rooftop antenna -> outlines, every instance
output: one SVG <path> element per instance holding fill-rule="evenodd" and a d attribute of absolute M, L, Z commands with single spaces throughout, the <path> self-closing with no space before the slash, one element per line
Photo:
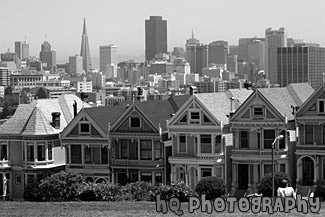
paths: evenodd
<path fill-rule="evenodd" d="M 192 28 L 192 38 L 194 38 L 194 30 Z"/>
<path fill-rule="evenodd" d="M 26 44 L 26 34 L 24 38 L 25 38 L 24 44 Z"/>
<path fill-rule="evenodd" d="M 47 41 L 47 34 L 45 34 L 45 41 Z"/>

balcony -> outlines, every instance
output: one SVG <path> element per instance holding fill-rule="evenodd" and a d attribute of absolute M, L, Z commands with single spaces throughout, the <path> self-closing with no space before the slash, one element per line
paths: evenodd
<path fill-rule="evenodd" d="M 23 161 L 23 166 L 26 167 L 36 167 L 34 168 L 41 167 L 47 167 L 48 165 L 52 165 L 54 164 L 54 160 L 42 161 L 38 161 L 37 159 L 33 161 Z"/>
<path fill-rule="evenodd" d="M 120 159 L 112 159 L 111 164 L 111 165 L 120 166 L 146 166 L 151 167 L 158 166 L 163 166 L 163 161 L 159 160 L 138 160 Z"/>
<path fill-rule="evenodd" d="M 214 160 L 223 159 L 224 157 L 224 155 L 222 154 L 217 154 L 203 153 L 199 153 L 201 154 L 196 154 L 197 159 L 200 160 Z"/>
<path fill-rule="evenodd" d="M 79 164 L 73 164 L 75 165 L 68 164 L 66 167 L 70 169 L 80 169 L 95 170 L 109 170 L 109 165 L 95 165 Z"/>
<path fill-rule="evenodd" d="M 263 150 L 248 150 L 250 149 L 245 150 L 241 150 L 237 149 L 238 150 L 232 150 L 232 156 L 235 157 L 244 157 L 248 159 L 253 158 L 271 158 L 272 154 L 272 150 L 271 149 Z M 286 150 L 274 150 L 274 154 L 275 158 L 279 158 L 280 157 L 282 158 L 287 156 L 288 155 L 288 151 Z"/>
<path fill-rule="evenodd" d="M 325 152 L 325 145 L 297 145 L 296 147 L 296 151 L 305 152 Z"/>

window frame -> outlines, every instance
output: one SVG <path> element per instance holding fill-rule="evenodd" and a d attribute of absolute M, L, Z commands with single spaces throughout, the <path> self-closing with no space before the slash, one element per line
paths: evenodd
<path fill-rule="evenodd" d="M 178 139 L 177 148 L 178 146 L 177 151 L 179 153 L 187 153 L 187 138 L 186 134 L 179 134 Z M 184 144 L 184 147 L 185 151 L 181 151 L 181 144 Z M 185 141 L 183 142 L 181 142 L 181 137 L 184 137 L 185 139 Z"/>
<path fill-rule="evenodd" d="M 276 137 L 276 131 L 273 129 L 263 129 L 263 149 L 272 149 L 272 144 L 274 141 Z M 267 131 L 273 131 L 274 133 L 274 138 L 266 138 L 265 133 Z M 267 146 L 266 148 L 266 141 L 269 142 L 270 142 L 271 146 L 269 147 Z"/>
<path fill-rule="evenodd" d="M 189 124 L 194 124 L 196 125 L 199 124 L 197 125 L 201 124 L 201 111 L 199 110 L 190 110 L 189 113 Z M 194 118 L 192 117 L 194 113 L 196 117 L 197 114 L 195 113 L 198 113 L 198 118 Z"/>
<path fill-rule="evenodd" d="M 9 158 L 9 154 L 8 151 L 9 153 L 9 149 L 8 142 L 7 141 L 1 141 L 0 144 L 0 161 L 5 162 L 6 160 L 7 162 Z M 5 158 L 2 157 L 3 153 L 3 146 L 5 146 Z"/>
<path fill-rule="evenodd" d="M 212 135 L 210 134 L 201 134 L 200 137 L 200 153 L 205 154 L 212 154 Z M 203 139 L 210 139 L 210 143 L 204 142 L 201 140 L 205 140 Z M 201 151 L 205 149 L 205 148 L 209 148 L 210 150 L 208 152 L 204 151 L 205 152 Z"/>
<path fill-rule="evenodd" d="M 312 124 L 305 124 L 304 127 L 304 139 L 305 145 L 313 145 L 315 141 L 314 136 L 314 125 Z M 307 126 L 310 127 L 312 127 L 311 133 L 309 132 L 307 133 Z M 312 138 L 312 142 L 310 143 L 308 140 L 307 142 L 307 138 L 311 138 Z M 313 136 L 309 137 L 306 135 L 309 134 L 307 135 L 311 134 Z"/>
<path fill-rule="evenodd" d="M 251 116 L 256 117 L 265 117 L 265 108 L 261 106 L 254 106 L 253 108 L 252 106 L 253 113 L 252 111 L 253 115 Z M 256 109 L 261 109 L 261 114 L 256 114 Z"/>
<path fill-rule="evenodd" d="M 70 153 L 71 160 L 70 164 L 82 164 L 82 148 L 83 148 L 81 144 L 71 144 L 70 147 L 71 150 Z M 73 157 L 73 154 L 77 153 L 75 152 L 77 151 L 72 151 L 72 147 L 74 146 L 75 147 L 79 147 L 80 149 L 80 160 L 78 160 L 78 162 L 75 161 Z"/>
<path fill-rule="evenodd" d="M 152 151 L 153 145 L 151 140 L 140 140 L 140 159 L 143 160 L 152 160 Z M 143 148 L 144 143 L 141 143 L 144 141 L 149 142 L 144 144 L 150 144 L 150 149 L 148 148 Z M 147 152 L 149 153 L 149 157 L 147 158 L 143 157 L 146 156 L 142 153 L 146 153 Z M 150 150 L 150 154 L 149 152 Z"/>
<path fill-rule="evenodd" d="M 79 135 L 90 135 L 91 133 L 91 124 L 89 122 L 85 121 L 82 121 L 78 123 L 80 125 L 78 127 L 79 131 Z M 83 132 L 81 129 L 81 127 L 83 124 L 87 124 L 88 126 L 88 131 L 87 132 Z"/>
<path fill-rule="evenodd" d="M 244 149 L 249 149 L 249 131 L 247 130 L 243 130 L 239 132 L 239 148 Z M 245 147 L 243 146 L 243 142 L 241 141 L 246 140 L 247 142 L 247 143 Z M 242 133 L 246 133 L 247 135 L 247 137 L 245 138 L 242 137 Z"/>
<path fill-rule="evenodd" d="M 37 151 L 37 161 L 44 161 L 48 160 L 46 158 L 46 149 L 45 142 L 38 142 L 36 143 Z M 42 147 L 43 150 L 41 150 L 41 155 L 45 155 L 41 157 L 43 158 L 41 160 L 39 156 L 40 155 L 40 151 L 39 148 Z"/>
<path fill-rule="evenodd" d="M 35 160 L 34 144 L 34 142 L 26 142 L 26 161 L 30 162 L 34 162 Z M 30 156 L 29 158 L 29 154 L 30 152 Z M 31 147 L 31 152 L 30 150 Z"/>
<path fill-rule="evenodd" d="M 141 128 L 142 127 L 141 118 L 139 117 L 130 117 L 129 120 L 129 127 L 132 128 Z M 138 119 L 139 123 L 138 122 L 138 126 L 132 126 L 132 119 Z"/>
<path fill-rule="evenodd" d="M 325 114 L 325 100 L 321 99 L 318 99 L 317 102 L 317 113 L 320 114 Z M 320 110 L 321 102 L 323 107 L 322 110 L 324 111 L 320 111 L 321 109 Z"/>

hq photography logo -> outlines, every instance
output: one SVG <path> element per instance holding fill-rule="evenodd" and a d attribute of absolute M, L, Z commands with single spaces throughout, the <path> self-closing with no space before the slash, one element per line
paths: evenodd
<path fill-rule="evenodd" d="M 225 199 L 221 198 L 217 198 L 214 200 L 206 200 L 206 195 L 201 195 L 201 197 L 190 197 L 189 200 L 187 209 L 189 213 L 193 213 L 195 211 L 199 211 L 210 214 L 214 212 L 226 212 L 233 213 L 237 207 L 240 212 L 246 213 L 250 211 L 255 214 L 265 212 L 272 214 L 276 212 L 280 212 L 289 213 L 291 210 L 296 209 L 296 211 L 304 214 L 311 213 L 318 213 L 321 208 L 321 203 L 319 198 L 311 198 L 308 200 L 303 199 L 299 193 L 295 199 L 291 197 L 287 197 L 283 198 L 279 197 L 274 198 L 274 203 L 272 203 L 272 199 L 268 197 L 254 197 L 249 200 L 248 198 L 240 198 L 239 200 L 233 197 L 229 197 Z M 169 211 L 174 213 L 179 216 L 183 215 L 184 211 L 178 198 L 172 198 L 169 200 L 162 200 L 159 193 L 156 197 L 156 211 L 165 214 Z"/>

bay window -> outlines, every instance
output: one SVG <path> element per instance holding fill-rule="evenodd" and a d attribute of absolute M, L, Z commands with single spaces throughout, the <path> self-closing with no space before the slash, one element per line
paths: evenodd
<path fill-rule="evenodd" d="M 264 149 L 272 149 L 272 144 L 275 138 L 275 130 L 264 130 Z"/>
<path fill-rule="evenodd" d="M 152 147 L 151 140 L 141 140 L 140 142 L 140 146 L 141 160 L 151 160 L 152 158 Z"/>
<path fill-rule="evenodd" d="M 71 145 L 71 163 L 80 163 L 82 162 L 81 157 L 81 145 Z"/>
<path fill-rule="evenodd" d="M 43 143 L 37 143 L 37 160 L 40 161 L 45 161 L 45 144 Z"/>
<path fill-rule="evenodd" d="M 200 141 L 201 143 L 201 153 L 212 153 L 212 142 L 211 135 L 201 135 Z"/>
<path fill-rule="evenodd" d="M 27 146 L 27 161 L 34 161 L 34 143 L 29 143 L 28 141 Z"/>

